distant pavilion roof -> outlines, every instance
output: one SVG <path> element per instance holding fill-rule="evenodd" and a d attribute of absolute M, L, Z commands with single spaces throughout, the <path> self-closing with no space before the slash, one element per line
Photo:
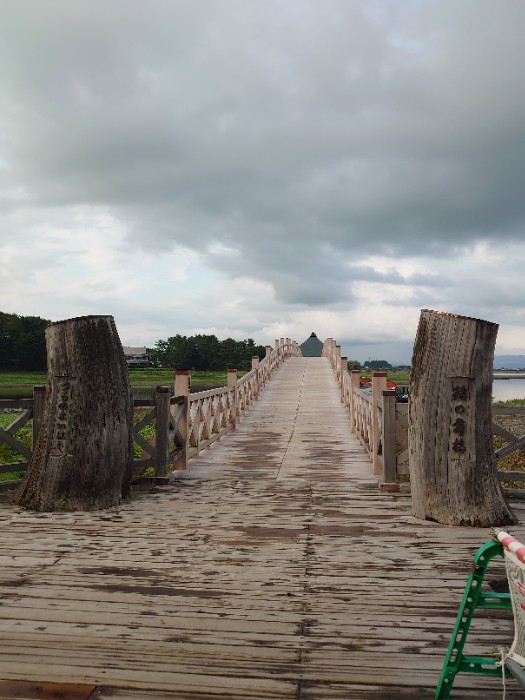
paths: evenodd
<path fill-rule="evenodd" d="M 324 344 L 321 340 L 319 340 L 316 334 L 313 331 L 308 339 L 299 346 L 304 357 L 321 357 L 322 351 Z"/>

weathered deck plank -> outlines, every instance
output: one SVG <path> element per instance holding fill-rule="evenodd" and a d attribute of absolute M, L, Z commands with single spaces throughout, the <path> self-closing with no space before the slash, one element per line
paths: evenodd
<path fill-rule="evenodd" d="M 432 698 L 473 552 L 489 536 L 486 530 L 446 528 L 412 519 L 407 496 L 379 494 L 369 460 L 352 433 L 326 360 L 292 358 L 279 370 L 238 431 L 204 453 L 169 487 L 158 489 L 117 510 L 100 513 L 35 514 L 4 506 L 0 510 L 0 699 L 59 697 L 98 700 L 201 698 L 339 698 L 370 700 Z M 496 644 L 511 641 L 511 618 L 493 611 L 480 612 L 472 649 L 489 653 Z M 501 682 L 477 677 L 458 677 L 453 698 L 501 698 Z M 521 696 L 509 680 L 507 699 Z"/>

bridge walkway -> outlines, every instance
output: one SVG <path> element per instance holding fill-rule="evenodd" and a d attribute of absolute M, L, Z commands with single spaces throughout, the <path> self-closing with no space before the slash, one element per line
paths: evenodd
<path fill-rule="evenodd" d="M 64 697 L 70 700 L 164 700 L 208 698 L 340 698 L 360 700 L 398 698 L 431 699 L 473 552 L 488 536 L 488 531 L 442 527 L 412 519 L 407 495 L 380 494 L 368 458 L 352 433 L 328 362 L 323 358 L 291 358 L 280 368 L 236 432 L 215 445 L 175 479 L 173 486 L 158 488 L 115 511 L 94 513 L 34 514 L 4 505 L 0 510 L 0 564 L 0 698 Z M 512 621 L 487 610 L 475 635 L 483 652 L 511 637 Z M 457 677 L 455 698 L 501 698 L 501 682 L 489 679 Z M 508 682 L 507 699 L 520 697 Z"/>

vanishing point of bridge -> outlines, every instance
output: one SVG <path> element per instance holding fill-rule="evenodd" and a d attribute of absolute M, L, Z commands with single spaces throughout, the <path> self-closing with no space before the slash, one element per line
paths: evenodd
<path fill-rule="evenodd" d="M 173 483 L 144 494 L 117 510 L 94 513 L 31 513 L 5 505 L 1 507 L 0 644 L 0 698 L 65 698 L 69 700 L 165 700 L 207 698 L 343 698 L 347 699 L 432 698 L 473 553 L 480 543 L 480 530 L 442 527 L 412 519 L 408 495 L 380 493 L 367 455 L 353 434 L 328 359 L 291 357 L 280 367 L 237 431 L 202 453 L 187 471 L 178 473 Z M 501 698 L 500 680 L 458 675 L 453 698 Z M 479 621 L 475 639 L 484 649 L 499 637 L 512 637 L 512 619 L 486 611 Z M 508 699 L 519 695 L 506 690 Z"/>

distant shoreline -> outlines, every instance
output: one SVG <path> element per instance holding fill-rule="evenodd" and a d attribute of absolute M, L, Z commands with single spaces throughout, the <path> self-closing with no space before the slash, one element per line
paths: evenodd
<path fill-rule="evenodd" d="M 525 379 L 525 370 L 494 370 L 493 375 L 493 380 L 502 379 Z"/>

